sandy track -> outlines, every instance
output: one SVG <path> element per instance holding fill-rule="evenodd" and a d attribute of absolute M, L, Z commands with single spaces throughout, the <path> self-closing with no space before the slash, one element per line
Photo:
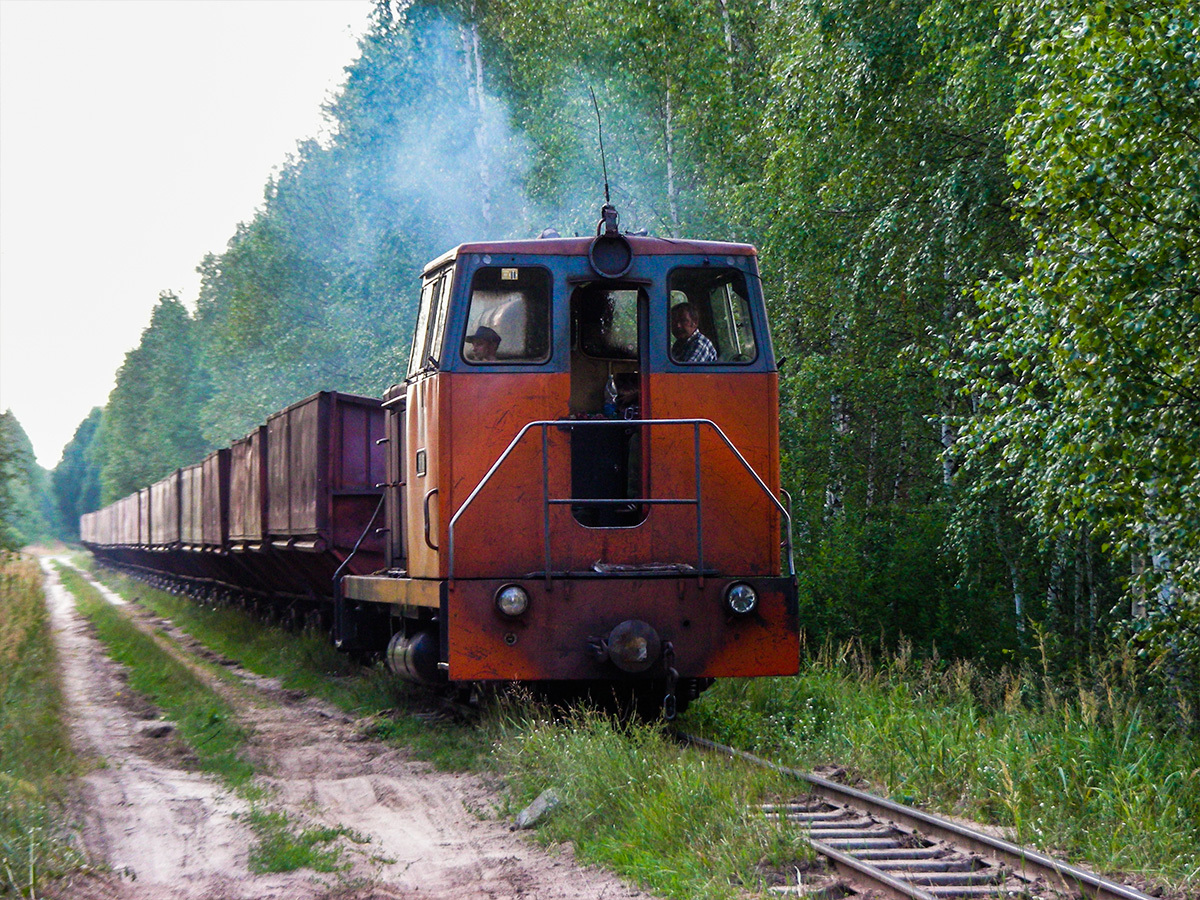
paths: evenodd
<path fill-rule="evenodd" d="M 348 717 L 324 703 L 283 690 L 277 683 L 235 669 L 245 688 L 224 693 L 241 708 L 246 726 L 252 729 L 251 751 L 277 796 L 272 804 L 303 822 L 347 827 L 368 841 L 361 844 L 345 842 L 348 871 L 330 876 L 306 872 L 259 876 L 248 871 L 248 849 L 254 837 L 236 817 L 246 805 L 207 777 L 185 770 L 186 753 L 174 739 L 146 735 L 146 720 L 155 714 L 129 695 L 120 669 L 105 656 L 49 564 L 42 562 L 75 738 L 79 751 L 102 762 L 82 780 L 83 841 L 90 855 L 113 869 L 108 875 L 78 878 L 57 888 L 59 897 L 146 900 L 173 898 L 236 900 L 344 898 L 504 898 L 582 900 L 650 897 L 600 870 L 577 866 L 568 852 L 543 851 L 494 815 L 498 799 L 478 777 L 435 772 L 398 750 L 362 736 Z M 169 626 L 132 604 L 125 609 L 144 625 L 165 628 L 186 647 L 193 644 Z"/>

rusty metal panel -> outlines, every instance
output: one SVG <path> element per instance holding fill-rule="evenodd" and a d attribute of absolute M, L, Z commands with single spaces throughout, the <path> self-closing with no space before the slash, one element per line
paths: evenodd
<path fill-rule="evenodd" d="M 596 635 L 606 635 L 619 623 L 633 618 L 649 624 L 663 640 L 673 642 L 677 672 L 684 677 L 745 677 L 796 674 L 799 657 L 798 620 L 792 588 L 786 578 L 708 578 L 702 585 L 697 579 L 593 579 L 557 582 L 554 593 L 545 592 L 539 582 L 516 579 L 530 594 L 529 610 L 517 621 L 502 616 L 495 608 L 494 592 L 511 579 L 457 581 L 449 594 L 447 613 L 449 678 L 456 680 L 612 679 L 618 673 L 611 663 L 591 650 Z M 731 618 L 722 599 L 727 586 L 737 581 L 750 581 L 759 594 L 759 604 L 752 616 Z"/>
<path fill-rule="evenodd" d="M 132 546 L 137 546 L 139 534 L 139 508 L 137 494 L 126 497 L 123 501 L 125 530 L 123 543 Z"/>
<path fill-rule="evenodd" d="M 368 527 L 379 504 L 385 473 L 385 449 L 379 442 L 384 436 L 384 413 L 378 399 L 322 391 L 269 418 L 268 423 L 268 531 L 273 542 L 308 551 L 349 550 Z M 383 538 L 372 530 L 360 548 L 364 564 L 382 565 Z"/>
<path fill-rule="evenodd" d="M 117 502 L 118 512 L 118 536 L 117 543 L 121 545 L 127 545 L 133 542 L 130 538 L 130 512 L 129 497 L 125 497 Z M 133 525 L 135 536 L 136 534 L 136 520 L 134 520 Z"/>
<path fill-rule="evenodd" d="M 133 496 L 137 496 L 138 520 L 138 537 L 137 544 L 141 547 L 150 547 L 150 487 L 144 487 Z"/>
<path fill-rule="evenodd" d="M 180 471 L 178 469 L 166 478 L 151 486 L 151 541 L 153 545 L 160 546 L 171 545 L 180 542 Z"/>
<path fill-rule="evenodd" d="M 114 505 L 113 521 L 114 525 L 113 536 L 113 544 L 119 546 L 124 544 L 126 536 L 125 523 L 125 508 L 122 500 L 118 500 Z"/>
<path fill-rule="evenodd" d="M 223 549 L 228 539 L 229 523 L 231 450 L 223 449 L 209 454 L 202 463 L 203 478 L 202 497 L 202 520 L 201 537 L 203 546 L 208 549 Z"/>
<path fill-rule="evenodd" d="M 139 535 L 139 516 L 140 510 L 137 493 L 127 497 L 124 502 L 126 507 L 126 520 L 127 526 L 126 543 L 132 546 L 138 545 Z"/>
<path fill-rule="evenodd" d="M 194 464 L 180 469 L 180 539 L 185 546 L 198 548 L 202 542 L 203 474 L 202 464 Z"/>
<path fill-rule="evenodd" d="M 229 540 L 235 542 L 260 543 L 264 538 L 266 527 L 267 426 L 261 426 L 244 438 L 234 442 L 230 451 L 230 503 Z"/>
<path fill-rule="evenodd" d="M 384 442 L 387 418 L 379 400 L 335 393 L 332 398 L 329 458 L 329 480 L 331 485 L 328 540 L 331 547 L 348 552 L 363 537 L 358 551 L 367 559 L 383 561 L 385 538 L 376 529 L 385 527 L 385 520 L 379 508 L 383 485 L 387 479 L 387 451 Z"/>
<path fill-rule="evenodd" d="M 328 451 L 329 411 L 329 394 L 323 392 L 292 407 L 284 413 L 289 417 L 289 536 L 319 536 L 323 529 L 326 510 L 322 501 L 324 492 L 328 489 L 324 459 Z"/>
<path fill-rule="evenodd" d="M 137 493 L 139 516 L 138 537 L 137 544 L 144 546 L 149 546 L 152 540 L 151 535 L 151 492 L 149 488 L 143 488 Z"/>
<path fill-rule="evenodd" d="M 267 529 L 270 535 L 287 535 L 291 534 L 290 517 L 289 437 L 289 420 L 288 409 L 269 417 L 267 423 L 267 498 L 268 504 Z"/>
<path fill-rule="evenodd" d="M 386 425 L 384 412 L 379 401 L 341 394 L 335 395 L 334 424 L 335 429 L 331 460 L 334 491 L 378 491 L 387 478 L 387 455 L 384 442 Z"/>

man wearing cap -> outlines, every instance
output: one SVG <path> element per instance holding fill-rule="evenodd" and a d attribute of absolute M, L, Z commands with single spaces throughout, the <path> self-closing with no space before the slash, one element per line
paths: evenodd
<path fill-rule="evenodd" d="M 501 338 L 497 332 L 487 326 L 480 326 L 474 333 L 466 337 L 466 341 L 472 345 L 471 357 L 474 362 L 482 362 L 495 361 Z"/>

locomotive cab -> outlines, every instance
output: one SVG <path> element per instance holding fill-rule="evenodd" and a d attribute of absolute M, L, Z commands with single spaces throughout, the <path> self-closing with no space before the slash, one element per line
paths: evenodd
<path fill-rule="evenodd" d="M 752 246 L 619 235 L 612 229 L 597 237 L 463 244 L 426 267 L 407 378 L 387 394 L 387 570 L 374 576 L 346 576 L 341 585 L 339 628 L 343 642 L 386 651 L 394 671 L 417 681 L 516 681 L 619 685 L 666 701 L 669 713 L 717 677 L 792 674 L 798 668 L 798 631 L 788 515 L 779 490 L 778 379 Z M 390 622 L 388 629 L 355 629 L 356 621 Z"/>

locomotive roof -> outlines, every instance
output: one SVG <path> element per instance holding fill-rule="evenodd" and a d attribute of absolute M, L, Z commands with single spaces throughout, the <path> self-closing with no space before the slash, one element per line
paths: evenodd
<path fill-rule="evenodd" d="M 550 256 L 586 256 L 595 236 L 551 238 L 464 243 L 444 253 L 426 265 L 424 272 L 428 272 L 464 254 L 514 254 Z M 755 256 L 757 251 L 751 244 L 656 237 L 622 234 L 630 244 L 634 256 L 675 255 L 695 254 L 700 255 Z"/>

